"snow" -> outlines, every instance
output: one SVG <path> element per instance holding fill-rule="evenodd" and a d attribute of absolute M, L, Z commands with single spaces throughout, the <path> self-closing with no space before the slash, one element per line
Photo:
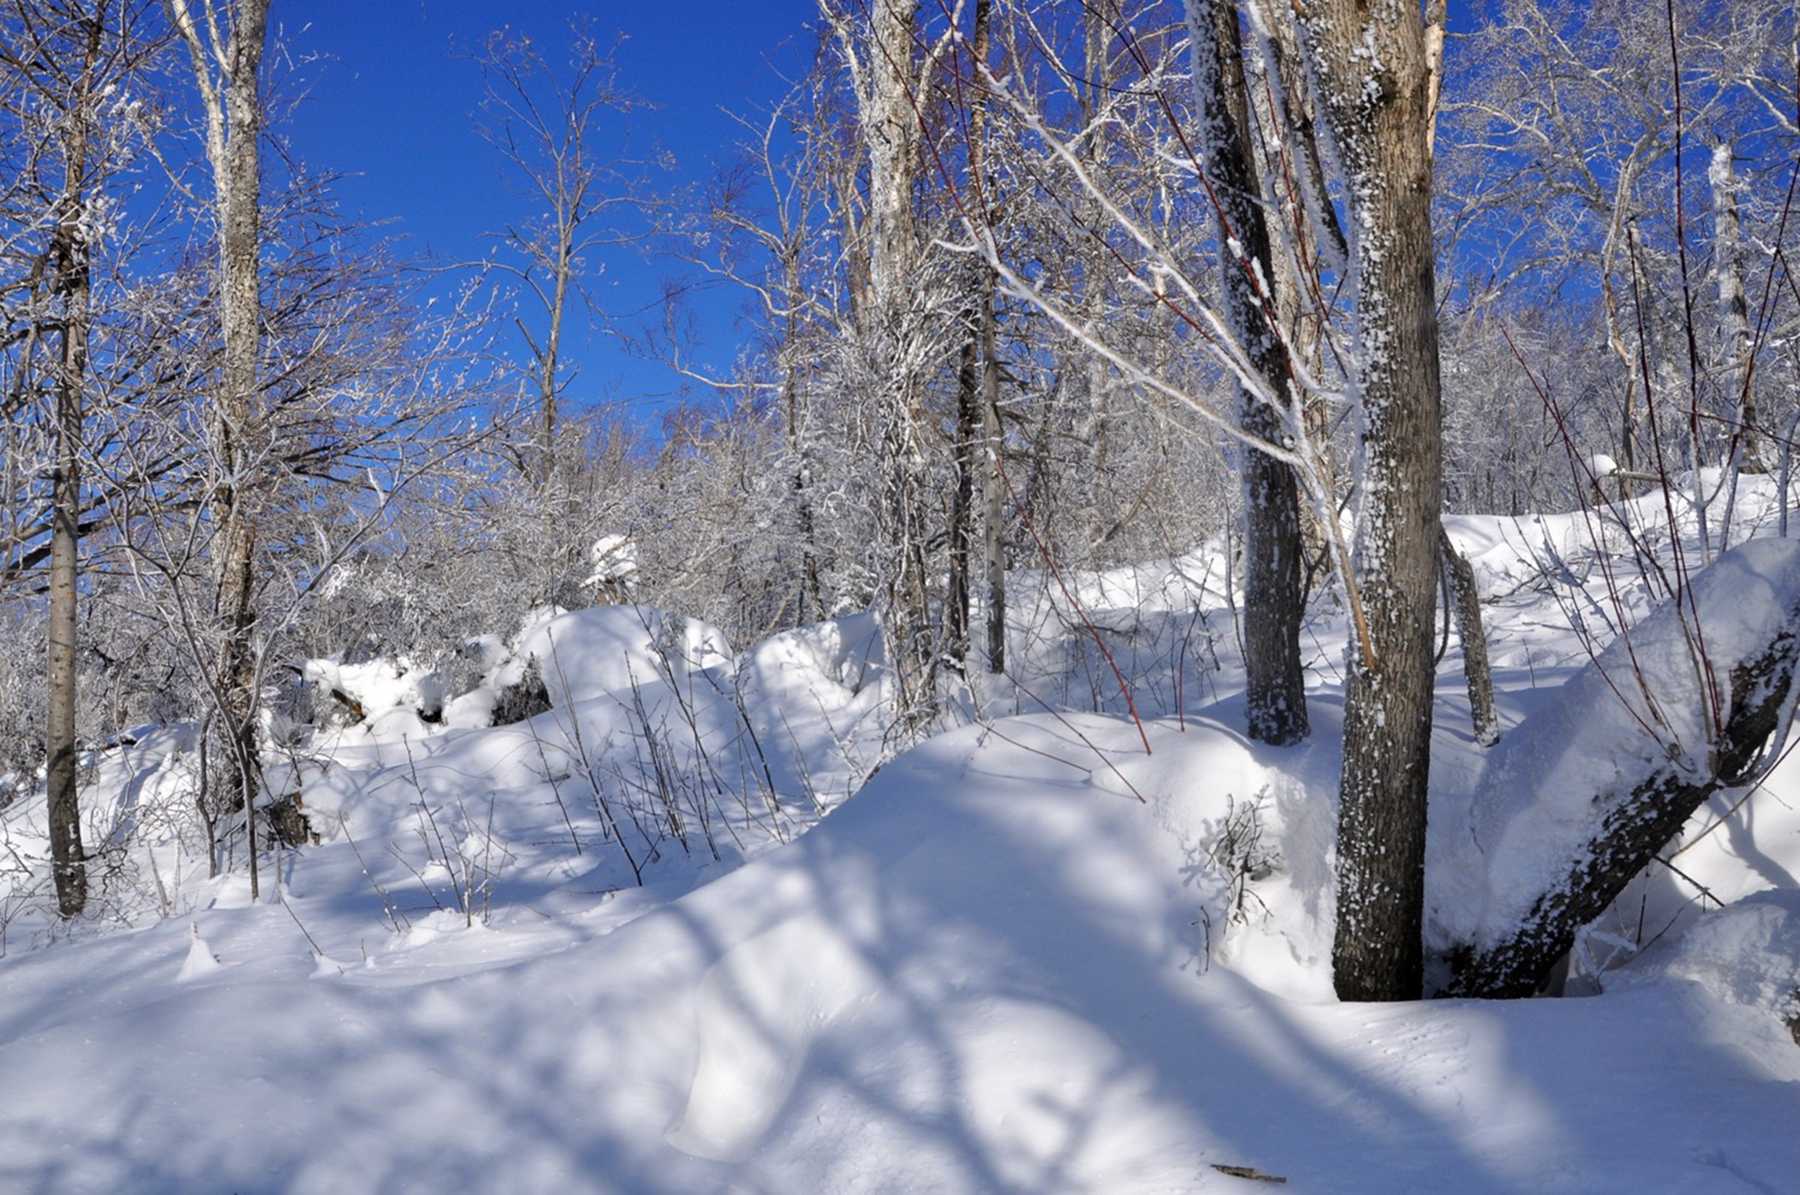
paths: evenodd
<path fill-rule="evenodd" d="M 332 958 L 356 958 L 363 937 L 372 965 L 323 975 L 283 909 L 198 912 L 195 923 L 239 965 L 175 994 L 152 961 L 180 953 L 191 932 L 182 923 L 26 956 L 0 970 L 1 1041 L 12 1076 L 40 1094 L 0 1108 L 0 1182 L 37 1189 L 744 1191 L 1171 1191 L 1236 1189 L 1212 1165 L 1252 1165 L 1300 1191 L 1717 1190 L 1735 1173 L 1776 1190 L 1800 1158 L 1786 1125 L 1800 1108 L 1800 1051 L 1773 1053 L 1762 1021 L 1663 983 L 1587 1001 L 1370 1007 L 1333 1004 L 1317 981 L 1329 935 L 1329 897 L 1299 874 L 1262 893 L 1281 915 L 1229 930 L 1219 878 L 1193 861 L 1225 801 L 1186 782 L 1199 774 L 1239 789 L 1328 774 L 1330 751 L 1252 749 L 1222 722 L 1155 727 L 1154 756 L 1133 755 L 1128 727 L 1092 716 L 1025 718 L 944 735 L 888 765 L 857 798 L 798 841 L 606 932 L 604 902 L 553 930 L 536 918 L 482 931 L 445 919 L 422 939 L 387 937 L 331 909 L 345 897 L 295 895 L 295 909 Z M 1116 758 L 1148 804 L 1046 755 L 1079 756 L 1076 731 Z M 1296 986 L 1280 995 L 1220 952 L 1207 960 L 1202 914 L 1242 958 L 1265 957 Z M 1284 854 L 1305 849 L 1289 826 L 1277 832 Z"/>
<path fill-rule="evenodd" d="M 445 680 L 436 670 L 415 665 L 411 660 L 381 658 L 350 666 L 330 659 L 308 660 L 302 668 L 302 678 L 315 689 L 315 706 L 332 710 L 338 717 L 350 723 L 351 737 L 363 741 L 396 741 L 406 737 L 419 738 L 432 732 L 429 724 L 440 720 L 447 697 Z M 350 713 L 333 693 L 340 693 L 355 703 L 363 718 Z"/>
<path fill-rule="evenodd" d="M 653 682 L 657 677 L 685 678 L 691 670 L 713 667 L 729 660 L 731 652 L 721 633 L 701 623 L 638 606 L 610 606 L 563 614 L 540 623 L 520 636 L 515 655 L 538 659 L 553 705 L 562 706 Z"/>
<path fill-rule="evenodd" d="M 176 978 L 176 983 L 187 983 L 213 974 L 223 969 L 223 965 L 200 935 L 197 924 L 191 924 L 191 944 Z"/>
<path fill-rule="evenodd" d="M 22 1098 L 0 1104 L 0 1188 L 43 1191 L 1168 1192 L 1258 1190 L 1216 1166 L 1254 1167 L 1297 1192 L 1784 1191 L 1800 1168 L 1800 1053 L 1784 1023 L 1800 984 L 1800 763 L 1784 762 L 1756 793 L 1720 793 L 1670 851 L 1683 874 L 1648 872 L 1584 938 L 1595 999 L 1340 1005 L 1330 984 L 1344 615 L 1326 599 L 1308 626 L 1310 740 L 1281 750 L 1247 742 L 1221 546 L 1178 558 L 1064 580 L 1015 572 L 1010 681 L 977 684 L 979 719 L 889 759 L 880 706 L 886 663 L 866 614 L 788 631 L 735 652 L 712 627 L 643 607 L 541 612 L 476 643 L 480 680 L 425 723 L 426 686 L 397 660 L 315 668 L 373 710 L 411 712 L 420 726 L 325 730 L 272 768 L 271 787 L 300 791 L 321 843 L 286 853 L 252 901 L 242 865 L 215 880 L 192 853 L 192 729 L 151 727 L 89 760 L 91 842 L 116 842 L 133 825 L 137 867 L 111 918 L 64 931 L 25 915 L 23 879 L 0 875 L 8 954 L 0 964 L 0 1061 Z M 1533 858 L 1582 827 L 1586 795 L 1668 757 L 1623 711 L 1607 675 L 1692 756 L 1705 712 L 1681 701 L 1685 640 L 1633 574 L 1613 611 L 1598 562 L 1618 559 L 1619 528 L 1574 515 L 1449 521 L 1484 590 L 1505 738 L 1485 752 L 1471 739 L 1456 648 L 1439 673 L 1429 868 L 1435 933 L 1474 933 L 1505 915 Z M 1724 554 L 1694 590 L 1719 674 L 1770 630 L 1800 579 L 1800 545 L 1760 538 Z M 480 710 L 538 659 L 550 710 L 498 728 Z M 42 857 L 41 797 L 0 810 L 5 846 Z M 1148 754 L 1092 644 L 1097 632 L 1114 653 L 1147 720 Z M 1744 479 L 1743 528 L 1771 524 L 1769 479 Z M 1618 682 L 1622 639 L 1596 609 L 1626 626 L 1650 694 Z M 1648 541 L 1660 506 L 1616 507 Z"/>
<path fill-rule="evenodd" d="M 1703 915 L 1680 936 L 1651 948 L 1631 967 L 1612 974 L 1607 983 L 1608 989 L 1623 989 L 1672 980 L 1692 983 L 1718 1001 L 1753 1010 L 1790 1023 L 1797 1034 L 1800 1029 L 1800 987 L 1800 891 L 1764 891 Z"/>
<path fill-rule="evenodd" d="M 1435 869 L 1438 891 L 1432 899 L 1442 943 L 1492 944 L 1523 919 L 1537 895 L 1549 889 L 1596 833 L 1615 800 L 1666 769 L 1696 781 L 1705 778 L 1714 707 L 1695 680 L 1698 667 L 1708 667 L 1718 688 L 1717 709 L 1726 712 L 1744 695 L 1731 692 L 1732 671 L 1789 627 L 1800 600 L 1800 542 L 1761 538 L 1731 550 L 1694 578 L 1683 603 L 1670 603 L 1614 640 L 1539 713 L 1514 728 L 1490 755 L 1471 806 L 1466 840 L 1458 833 L 1444 852 L 1457 862 Z"/>

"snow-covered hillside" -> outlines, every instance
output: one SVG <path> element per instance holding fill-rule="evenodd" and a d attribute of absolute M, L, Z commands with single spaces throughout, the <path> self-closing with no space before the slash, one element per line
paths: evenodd
<path fill-rule="evenodd" d="M 881 726 L 882 659 L 867 618 L 789 632 L 738 653 L 702 625 L 625 606 L 548 617 L 489 647 L 462 717 L 418 718 L 421 684 L 404 670 L 326 677 L 370 708 L 356 725 L 302 735 L 272 767 L 276 786 L 299 792 L 317 842 L 285 851 L 259 902 L 249 901 L 242 861 L 215 880 L 184 844 L 185 731 L 158 727 L 94 758 L 93 840 L 136 843 L 108 915 L 64 936 L 21 913 L 0 966 L 0 1062 L 19 1096 L 0 1107 L 0 1187 L 68 1191 L 1164 1192 L 1258 1190 L 1271 1175 L 1298 1192 L 1782 1191 L 1800 1174 L 1800 1051 L 1782 1020 L 1800 986 L 1800 766 L 1787 760 L 1754 793 L 1724 793 L 1578 944 L 1573 984 L 1596 998 L 1344 1006 L 1331 996 L 1332 854 L 1343 627 L 1328 595 L 1310 619 L 1312 739 L 1282 750 L 1244 740 L 1231 602 L 1217 552 L 1072 582 L 1075 610 L 1053 578 L 1017 576 L 1016 677 L 970 695 L 966 723 L 891 759 Z M 1605 525 L 1576 516 L 1449 521 L 1485 590 L 1504 730 L 1553 703 L 1562 683 L 1656 603 Z M 1439 923 L 1474 923 L 1489 896 L 1466 831 L 1498 816 L 1491 759 L 1519 760 L 1473 742 L 1455 641 L 1440 666 L 1433 762 L 1431 873 Z M 481 716 L 537 657 L 551 708 L 515 725 L 481 729 Z M 41 855 L 41 796 L 4 811 L 13 851 Z M 1768 483 L 1747 478 L 1736 535 L 1773 530 Z M 1128 718 L 1096 633 L 1131 682 L 1151 751 Z M 1666 551 L 1659 504 L 1629 509 L 1638 542 Z M 1557 793 L 1504 793 L 1528 810 Z"/>

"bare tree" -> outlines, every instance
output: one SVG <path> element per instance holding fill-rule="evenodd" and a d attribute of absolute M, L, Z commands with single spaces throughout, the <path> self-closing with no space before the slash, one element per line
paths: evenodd
<path fill-rule="evenodd" d="M 926 260 L 914 209 L 922 149 L 922 80 L 932 72 L 935 52 L 915 69 L 917 0 L 874 0 L 864 21 L 853 19 L 831 0 L 821 0 L 821 12 L 834 30 L 850 73 L 868 158 L 867 209 L 868 299 L 856 305 L 856 346 L 872 411 L 877 542 L 873 547 L 879 608 L 898 690 L 896 729 L 906 739 L 923 730 L 937 717 L 939 644 L 932 618 L 932 571 L 929 564 L 928 427 L 923 414 L 924 382 L 938 352 L 937 318 L 921 273 Z"/>
<path fill-rule="evenodd" d="M 87 454 L 86 413 L 96 382 L 89 368 L 95 316 L 91 282 L 96 242 L 118 235 L 120 220 L 109 212 L 106 187 L 129 160 L 137 135 L 138 109 L 119 100 L 157 46 L 142 30 L 144 5 L 127 0 L 11 0 L 0 13 L 0 70 L 8 80 L 7 128 L 23 139 L 28 162 L 11 194 L 32 197 L 28 207 L 8 214 L 6 238 L 28 263 L 26 294 L 12 408 L 42 389 L 50 450 L 47 525 L 48 572 L 46 766 L 52 869 L 61 915 L 75 917 L 86 904 L 87 882 L 77 793 L 78 623 L 80 538 L 91 522 L 82 476 Z"/>
<path fill-rule="evenodd" d="M 1004 487 L 998 458 L 1004 446 L 999 416 L 1000 363 L 997 354 L 996 282 L 993 270 L 984 262 L 976 264 L 970 327 L 959 362 L 955 443 L 957 474 L 950 529 L 950 571 L 947 637 L 953 657 L 966 669 L 971 636 L 970 617 L 976 561 L 974 544 L 978 507 L 980 516 L 979 572 L 985 616 L 985 656 L 989 673 L 1004 673 L 1006 596 L 1002 535 Z M 988 96 L 971 70 L 967 96 L 967 190 L 962 201 L 978 209 L 978 222 L 991 229 L 997 209 L 988 172 Z M 992 0 L 975 0 L 969 49 L 973 62 L 985 66 L 991 54 Z"/>
<path fill-rule="evenodd" d="M 1742 231 L 1738 180 L 1734 168 L 1731 141 L 1722 139 L 1714 146 L 1708 176 L 1711 185 L 1714 220 L 1713 249 L 1719 320 L 1720 378 L 1736 429 L 1734 454 L 1744 472 L 1766 473 L 1755 388 L 1754 361 L 1755 338 L 1751 330 L 1741 254 Z"/>
<path fill-rule="evenodd" d="M 486 84 L 476 131 L 502 154 L 536 211 L 497 234 L 505 254 L 490 264 L 516 278 L 535 310 L 534 320 L 515 319 L 531 360 L 539 415 L 535 460 L 521 466 L 542 485 L 553 473 L 561 396 L 573 380 L 564 345 L 572 306 L 577 300 L 592 309 L 582 282 L 595 250 L 626 243 L 632 236 L 615 217 L 643 203 L 629 170 L 602 147 L 609 119 L 628 118 L 641 104 L 618 87 L 613 59 L 588 20 L 571 22 L 567 64 L 553 67 L 528 37 L 505 28 L 489 34 L 477 56 Z"/>

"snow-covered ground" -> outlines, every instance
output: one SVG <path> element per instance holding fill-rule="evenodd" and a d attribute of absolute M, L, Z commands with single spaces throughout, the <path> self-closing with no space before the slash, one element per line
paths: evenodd
<path fill-rule="evenodd" d="M 1067 580 L 1077 612 L 1054 577 L 1017 576 L 1016 681 L 982 687 L 967 704 L 981 718 L 889 760 L 881 735 L 879 651 L 867 618 L 791 632 L 737 653 L 706 627 L 625 606 L 547 617 L 485 650 L 482 681 L 463 705 L 408 670 L 314 672 L 356 693 L 367 717 L 272 760 L 273 783 L 298 792 L 320 842 L 289 851 L 252 904 L 242 867 L 208 880 L 181 813 L 191 769 L 180 728 L 155 729 L 96 757 L 87 798 L 94 839 L 133 843 L 102 922 L 54 936 L 26 910 L 11 918 L 0 976 L 0 1062 L 16 1096 L 0 1106 L 0 1188 L 91 1191 L 1152 1192 L 1263 1190 L 1251 1170 L 1298 1192 L 1778 1192 L 1800 1188 L 1800 1051 L 1781 1018 L 1800 986 L 1800 764 L 1785 762 L 1753 793 L 1723 793 L 1581 941 L 1574 970 L 1596 998 L 1343 1006 L 1331 997 L 1332 851 L 1343 627 L 1326 599 L 1309 624 L 1311 741 L 1271 750 L 1244 740 L 1233 622 L 1222 561 L 1204 550 L 1177 562 Z M 1575 516 L 1450 520 L 1483 585 L 1504 727 L 1555 706 L 1561 685 L 1655 605 L 1622 531 Z M 1433 763 L 1432 884 L 1440 920 L 1475 925 L 1489 897 L 1465 831 L 1497 816 L 1492 757 L 1518 768 L 1520 748 L 1474 744 L 1454 637 L 1441 667 Z M 479 722 L 535 654 L 552 708 L 524 723 L 483 730 Z M 41 797 L 0 814 L 13 852 L 41 854 Z M 1732 537 L 1773 532 L 1768 482 L 1747 479 Z M 1629 510 L 1639 543 L 1667 564 L 1663 506 L 1645 499 Z M 1090 624 L 1131 682 L 1151 749 L 1146 755 Z M 28 908 L 29 868 L 4 907 Z"/>

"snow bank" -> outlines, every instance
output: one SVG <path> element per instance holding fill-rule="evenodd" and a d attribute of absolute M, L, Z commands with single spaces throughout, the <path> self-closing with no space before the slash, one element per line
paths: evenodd
<path fill-rule="evenodd" d="M 627 694 L 634 684 L 642 686 L 671 675 L 678 680 L 691 672 L 731 664 L 732 652 L 722 632 L 701 622 L 642 606 L 607 606 L 562 614 L 525 630 L 514 647 L 516 657 L 537 659 L 554 706 L 563 707 L 609 694 Z"/>
<path fill-rule="evenodd" d="M 1705 914 L 1676 939 L 1655 945 L 1625 968 L 1608 974 L 1604 985 L 1609 991 L 1669 980 L 1695 983 L 1717 1000 L 1766 1012 L 1793 1026 L 1800 1045 L 1800 890 L 1762 892 Z"/>
<path fill-rule="evenodd" d="M 367 742 L 422 737 L 433 732 L 444 711 L 447 683 L 436 670 L 419 666 L 405 657 L 396 659 L 382 658 L 350 666 L 331 659 L 310 659 L 302 666 L 302 678 L 313 687 L 315 716 L 321 725 L 348 726 Z"/>
<path fill-rule="evenodd" d="M 532 907 L 565 912 L 472 932 L 436 913 L 407 936 L 375 929 L 376 898 L 351 870 L 331 883 L 304 868 L 286 897 L 325 957 L 368 964 L 321 967 L 287 911 L 270 905 L 197 913 L 198 930 L 229 966 L 176 979 L 195 938 L 185 922 L 25 957 L 0 969 L 0 1055 L 34 1098 L 0 1104 L 0 1184 L 35 1190 L 505 1190 L 686 1195 L 699 1192 L 1178 1192 L 1236 1188 L 1215 1166 L 1251 1166 L 1304 1193 L 1722 1189 L 1736 1175 L 1775 1190 L 1800 1166 L 1800 1055 L 1759 1057 L 1767 1042 L 1704 1024 L 1664 983 L 1603 1000 L 1368 1007 L 1275 995 L 1247 974 L 1317 985 L 1329 946 L 1330 898 L 1317 870 L 1330 811 L 1317 786 L 1337 765 L 1329 745 L 1274 751 L 1243 742 L 1227 709 L 1217 719 L 1150 727 L 1155 755 L 1144 757 L 1130 725 L 1093 716 L 1019 718 L 941 736 L 889 763 L 862 793 L 804 837 L 668 905 L 620 923 L 609 900 L 539 892 Z M 1215 847 L 1234 802 L 1267 790 L 1268 842 L 1283 858 L 1234 922 L 1231 877 Z M 435 740 L 497 746 L 514 728 Z M 479 761 L 446 760 L 445 776 Z"/>

